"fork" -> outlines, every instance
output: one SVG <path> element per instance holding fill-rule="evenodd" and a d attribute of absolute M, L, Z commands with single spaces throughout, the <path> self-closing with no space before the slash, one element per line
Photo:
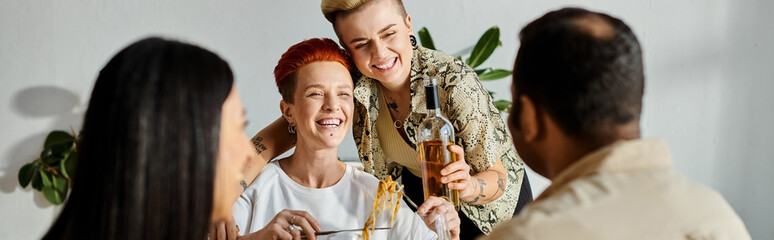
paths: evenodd
<path fill-rule="evenodd" d="M 348 229 L 346 230 L 327 231 L 317 232 L 313 235 L 318 236 L 322 236 L 334 234 L 342 232 L 355 232 L 362 231 L 365 229 Z M 374 228 L 373 230 L 390 230 L 393 228 L 389 227 L 382 227 L 378 228 Z M 308 237 L 304 234 L 302 234 L 301 239 L 308 239 Z"/>

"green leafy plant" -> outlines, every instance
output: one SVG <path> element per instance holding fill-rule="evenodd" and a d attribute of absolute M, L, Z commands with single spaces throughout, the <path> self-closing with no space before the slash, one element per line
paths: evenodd
<path fill-rule="evenodd" d="M 472 50 L 471 55 L 464 61 L 467 65 L 473 68 L 481 81 L 489 81 L 501 79 L 509 76 L 513 73 L 508 70 L 502 69 L 484 68 L 486 67 L 479 68 L 491 55 L 497 47 L 502 46 L 502 43 L 500 39 L 500 32 L 498 26 L 493 26 L 486 31 L 480 38 Z M 432 37 L 426 27 L 424 27 L 418 31 L 419 39 L 422 46 L 426 48 L 436 50 Z M 498 100 L 493 103 L 500 112 L 508 112 L 512 103 L 507 100 Z M 490 96 L 494 98 L 494 92 L 489 91 Z M 462 56 L 457 56 L 458 59 L 462 60 Z"/>
<path fill-rule="evenodd" d="M 46 137 L 40 157 L 30 163 L 23 165 L 19 171 L 18 178 L 20 185 L 25 189 L 29 184 L 34 189 L 41 192 L 44 196 L 51 204 L 58 205 L 62 204 L 66 198 L 72 181 L 71 174 L 75 172 L 78 156 L 76 149 L 77 140 L 74 133 L 71 134 L 63 131 L 52 131 Z"/>

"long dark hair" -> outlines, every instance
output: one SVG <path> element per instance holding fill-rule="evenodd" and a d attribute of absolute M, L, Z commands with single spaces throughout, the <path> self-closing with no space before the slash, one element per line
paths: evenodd
<path fill-rule="evenodd" d="M 233 75 L 227 63 L 215 54 L 197 46 L 158 38 L 147 38 L 130 45 L 113 57 L 101 71 L 96 81 L 85 117 L 79 151 L 80 155 L 71 195 L 60 215 L 43 239 L 206 239 L 213 202 L 214 173 L 219 141 L 220 122 L 222 106 L 232 87 Z"/>

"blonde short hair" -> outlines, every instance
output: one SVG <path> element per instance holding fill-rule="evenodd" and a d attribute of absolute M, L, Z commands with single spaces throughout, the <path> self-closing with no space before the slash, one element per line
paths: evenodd
<path fill-rule="evenodd" d="M 321 0 L 321 9 L 325 17 L 330 23 L 335 24 L 336 18 L 339 16 L 345 16 L 357 11 L 361 9 L 369 4 L 374 2 L 374 0 Z M 393 0 L 397 5 L 398 9 L 403 16 L 407 14 L 404 6 L 401 0 Z"/>

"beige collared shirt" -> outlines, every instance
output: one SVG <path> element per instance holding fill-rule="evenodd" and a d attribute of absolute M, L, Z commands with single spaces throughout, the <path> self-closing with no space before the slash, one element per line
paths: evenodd
<path fill-rule="evenodd" d="M 631 141 L 621 141 L 589 154 L 560 173 L 543 193 L 512 220 L 497 227 L 486 239 L 751 239 L 740 218 L 719 193 L 678 173 L 673 167 L 671 157 L 666 142 L 662 140 L 635 140 Z"/>

